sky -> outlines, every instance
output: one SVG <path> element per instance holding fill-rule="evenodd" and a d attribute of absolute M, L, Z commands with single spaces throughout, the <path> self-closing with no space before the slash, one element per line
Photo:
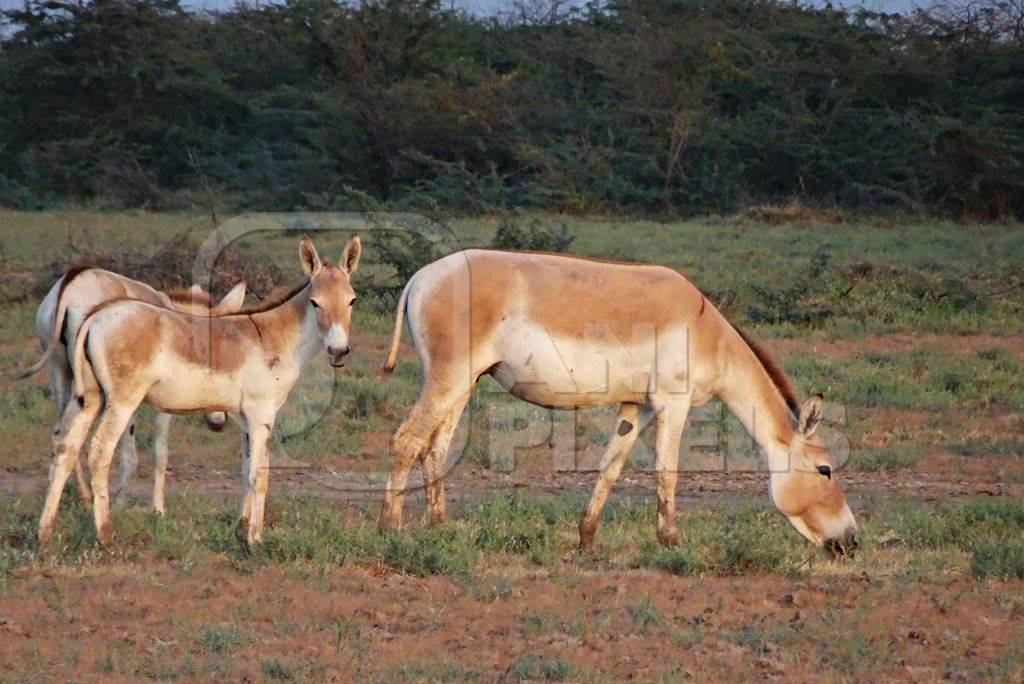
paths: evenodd
<path fill-rule="evenodd" d="M 925 0 L 833 0 L 833 5 L 842 6 L 866 6 L 877 11 L 896 12 L 903 12 L 908 11 L 921 4 L 925 4 Z M 508 5 L 507 0 L 451 0 L 458 7 L 465 8 L 480 14 L 492 14 Z M 234 0 L 182 0 L 186 6 L 209 9 L 222 9 L 230 7 L 234 4 Z M 0 8 L 7 9 L 22 6 L 22 0 L 0 0 Z M 580 0 L 580 5 L 586 0 Z"/>

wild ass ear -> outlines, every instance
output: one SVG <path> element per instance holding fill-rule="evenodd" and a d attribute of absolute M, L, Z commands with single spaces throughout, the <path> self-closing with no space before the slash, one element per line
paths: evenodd
<path fill-rule="evenodd" d="M 803 436 L 808 437 L 813 434 L 823 415 L 823 396 L 820 394 L 816 394 L 804 403 L 799 416 L 797 428 Z"/>
<path fill-rule="evenodd" d="M 300 246 L 300 259 L 305 274 L 311 278 L 317 276 L 323 268 L 322 263 L 319 257 L 316 249 L 308 236 L 304 236 L 301 241 Z"/>
<path fill-rule="evenodd" d="M 241 281 L 233 287 L 211 311 L 211 315 L 222 315 L 238 312 L 242 307 L 246 293 L 246 285 L 245 281 Z"/>
<path fill-rule="evenodd" d="M 339 263 L 350 275 L 356 271 L 361 253 L 361 244 L 360 239 L 357 235 L 353 235 L 348 242 L 343 250 Z"/>

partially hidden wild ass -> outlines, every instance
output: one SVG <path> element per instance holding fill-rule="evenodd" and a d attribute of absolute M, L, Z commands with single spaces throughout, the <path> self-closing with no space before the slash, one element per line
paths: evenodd
<path fill-rule="evenodd" d="M 383 369 L 394 369 L 405 317 L 424 374 L 419 399 L 391 438 L 392 459 L 381 516 L 382 529 L 399 529 L 410 467 L 418 458 L 423 468 L 428 522 L 446 519 L 443 483 L 450 440 L 476 381 L 488 374 L 515 397 L 555 410 L 620 404 L 616 426 L 601 460 L 598 481 L 579 525 L 581 549 L 592 545 L 603 506 L 644 421 L 654 417 L 657 484 L 657 539 L 666 546 L 676 545 L 675 494 L 681 436 L 689 409 L 717 396 L 729 407 L 765 454 L 770 474 L 769 490 L 773 503 L 803 537 L 838 554 L 855 546 L 856 523 L 836 477 L 831 457 L 814 431 L 822 415 L 822 398 L 816 395 L 801 406 L 780 368 L 754 341 L 728 322 L 688 279 L 668 267 L 612 262 L 545 253 L 467 250 L 436 260 L 413 275 L 400 296 L 390 351 Z"/>
<path fill-rule="evenodd" d="M 260 543 L 269 475 L 268 450 L 275 419 L 302 371 L 317 353 L 326 350 L 331 366 L 341 367 L 348 352 L 352 305 L 356 297 L 349 281 L 359 262 L 360 242 L 355 235 L 347 242 L 337 266 L 322 261 L 309 238 L 301 239 L 299 257 L 308 280 L 278 302 L 256 309 L 213 318 L 192 316 L 141 301 L 123 300 L 100 307 L 84 321 L 73 352 L 75 396 L 54 440 L 52 477 L 38 532 L 40 542 L 45 544 L 52 532 L 57 499 L 70 470 L 72 454 L 77 453 L 94 422 L 96 426 L 88 450 L 96 531 L 99 541 L 108 548 L 113 542 L 109 516 L 108 472 L 116 441 L 141 402 L 166 413 L 232 412 L 239 415 L 243 427 L 242 504 L 236 535 L 248 547 Z"/>
<path fill-rule="evenodd" d="M 36 333 L 44 354 L 34 365 L 16 373 L 15 378 L 26 378 L 47 367 L 51 396 L 60 416 L 71 398 L 73 375 L 69 350 L 73 348 L 82 324 L 89 313 L 104 304 L 120 299 L 131 298 L 158 306 L 203 316 L 217 316 L 238 311 L 242 307 L 246 292 L 245 282 L 238 283 L 217 303 L 199 286 L 163 293 L 146 284 L 113 272 L 88 266 L 72 268 L 53 285 L 38 307 L 36 317 Z M 152 505 L 158 514 L 164 513 L 164 489 L 171 415 L 157 413 L 154 426 L 154 484 Z M 119 473 L 116 495 L 120 501 L 126 496 L 128 482 L 134 474 L 138 462 L 135 438 L 135 424 L 133 420 L 125 430 L 118 443 Z M 87 503 L 91 502 L 90 490 L 80 459 L 75 459 L 79 496 Z M 225 413 L 217 412 L 206 416 L 207 425 L 214 431 L 222 430 L 227 420 Z"/>

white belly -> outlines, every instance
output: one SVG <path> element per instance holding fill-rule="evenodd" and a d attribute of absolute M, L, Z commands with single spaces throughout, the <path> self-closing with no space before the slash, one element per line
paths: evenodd
<path fill-rule="evenodd" d="M 580 338 L 555 338 L 536 324 L 520 320 L 507 322 L 499 336 L 496 352 L 501 360 L 492 370 L 493 377 L 513 395 L 536 404 L 556 408 L 602 405 L 625 402 L 643 403 L 655 392 L 685 390 L 686 337 L 684 331 L 670 331 L 658 334 L 652 329 L 637 328 L 630 340 L 618 340 L 606 329 L 596 326 L 591 333 Z"/>
<path fill-rule="evenodd" d="M 152 386 L 146 396 L 146 400 L 153 408 L 170 413 L 196 413 L 212 411 L 238 412 L 240 403 L 240 392 L 237 381 L 231 375 L 211 372 L 208 368 L 176 360 L 166 360 L 163 365 L 161 379 Z"/>

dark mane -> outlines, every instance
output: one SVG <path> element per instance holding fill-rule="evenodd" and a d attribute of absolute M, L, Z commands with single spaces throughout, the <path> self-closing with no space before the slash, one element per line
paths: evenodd
<path fill-rule="evenodd" d="M 787 378 L 782 370 L 768 352 L 762 348 L 760 344 L 754 340 L 735 324 L 730 323 L 734 329 L 749 347 L 781 394 L 794 417 L 799 416 L 801 409 L 799 401 Z"/>
<path fill-rule="evenodd" d="M 212 297 L 206 291 L 190 289 L 178 289 L 166 292 L 167 296 L 175 303 L 190 304 L 197 304 L 211 309 L 213 305 Z"/>
<path fill-rule="evenodd" d="M 311 282 L 307 280 L 294 288 L 284 296 L 267 301 L 254 308 L 246 310 L 240 311 L 234 314 L 228 314 L 228 316 L 239 315 L 251 315 L 265 312 L 277 307 L 292 299 L 306 288 Z"/>

